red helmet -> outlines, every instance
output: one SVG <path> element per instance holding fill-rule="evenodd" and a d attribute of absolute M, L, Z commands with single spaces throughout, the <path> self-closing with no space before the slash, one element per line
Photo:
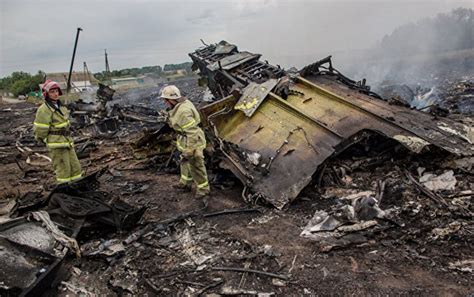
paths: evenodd
<path fill-rule="evenodd" d="M 44 98 L 48 98 L 48 92 L 53 89 L 58 89 L 59 91 L 59 95 L 62 95 L 62 92 L 60 87 L 58 83 L 50 80 L 46 80 L 43 85 L 42 89 L 43 95 Z"/>

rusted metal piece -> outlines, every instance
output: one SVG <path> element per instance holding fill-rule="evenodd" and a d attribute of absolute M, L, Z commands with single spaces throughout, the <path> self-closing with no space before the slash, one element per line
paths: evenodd
<path fill-rule="evenodd" d="M 251 117 L 258 108 L 263 101 L 270 92 L 277 84 L 279 80 L 271 79 L 266 82 L 261 84 L 254 83 L 250 83 L 243 91 L 242 95 L 238 102 L 235 104 L 234 109 L 243 111 L 247 117 Z"/>
<path fill-rule="evenodd" d="M 246 104 L 254 102 L 245 95 L 258 86 L 265 86 L 272 76 L 252 77 L 252 67 L 247 68 L 240 66 L 230 70 L 221 69 L 211 70 L 205 65 L 218 62 L 215 56 L 200 57 L 201 52 L 212 52 L 213 45 L 206 49 L 201 49 L 189 55 L 198 67 L 205 70 L 200 72 L 216 85 L 209 87 L 225 91 L 221 94 L 230 96 L 202 108 L 203 121 L 224 156 L 221 166 L 230 170 L 243 182 L 251 197 L 255 198 L 260 197 L 280 209 L 297 197 L 300 192 L 311 180 L 318 167 L 330 156 L 339 153 L 368 134 L 377 133 L 395 139 L 410 150 L 419 153 L 431 146 L 436 146 L 457 155 L 473 155 L 472 128 L 446 119 L 434 119 L 428 114 L 400 106 L 394 106 L 375 97 L 364 81 L 356 82 L 347 78 L 334 69 L 329 57 L 307 67 L 303 73 L 307 76 L 295 76 L 289 87 L 286 100 L 274 92 L 270 92 L 263 98 L 258 97 L 255 108 L 238 108 L 246 100 Z M 230 95 L 229 90 L 244 89 L 241 97 Z M 329 63 L 329 67 L 321 69 L 323 63 Z M 275 78 L 284 76 L 286 72 L 282 71 Z"/>
<path fill-rule="evenodd" d="M 330 124 L 345 132 L 343 136 L 347 137 L 356 133 L 362 129 L 368 129 L 395 139 L 414 152 L 418 153 L 428 146 L 433 145 L 460 156 L 469 156 L 474 154 L 472 134 L 473 127 L 444 118 L 435 118 L 429 114 L 401 106 L 391 105 L 384 101 L 375 99 L 359 92 L 355 92 L 345 85 L 337 82 L 330 77 L 318 76 L 310 76 L 306 78 L 298 77 L 296 87 L 302 90 L 312 90 L 317 93 L 319 97 L 324 99 L 319 101 L 318 108 L 332 109 L 337 112 L 337 120 Z M 316 115 L 316 108 L 309 109 Z M 350 118 L 342 118 L 350 113 Z M 338 106 L 338 109 L 331 106 Z"/>

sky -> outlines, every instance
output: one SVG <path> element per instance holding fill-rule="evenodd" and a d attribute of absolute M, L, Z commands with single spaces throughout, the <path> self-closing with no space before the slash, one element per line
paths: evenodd
<path fill-rule="evenodd" d="M 390 34 L 396 27 L 460 7 L 474 8 L 474 1 L 452 0 L 429 0 L 419 1 L 397 0 L 312 0 L 222 0 L 218 1 L 188 0 L 163 1 L 153 0 L 56 0 L 0 0 L 0 78 L 16 71 L 35 73 L 39 70 L 47 72 L 65 72 L 69 69 L 77 27 L 81 28 L 74 67 L 74 71 L 83 71 L 83 61 L 93 73 L 105 70 L 104 49 L 108 52 L 110 69 L 114 70 L 126 68 L 179 63 L 191 61 L 187 54 L 202 45 L 200 39 L 208 43 L 216 43 L 223 39 L 238 45 L 239 49 L 262 54 L 264 59 L 287 68 L 291 66 L 301 67 L 331 54 L 337 61 L 337 56 L 370 48 L 376 45 L 384 35 Z"/>

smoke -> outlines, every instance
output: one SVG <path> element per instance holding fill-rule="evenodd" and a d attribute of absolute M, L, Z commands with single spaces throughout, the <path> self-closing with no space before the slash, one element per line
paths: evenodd
<path fill-rule="evenodd" d="M 391 33 L 386 35 L 370 50 L 356 52 L 342 57 L 335 61 L 335 66 L 342 65 L 342 72 L 357 80 L 365 78 L 374 91 L 388 100 L 394 99 L 409 105 L 414 108 L 428 111 L 428 107 L 435 105 L 440 106 L 454 112 L 470 114 L 474 111 L 474 104 L 471 94 L 474 83 L 474 10 L 465 8 L 457 8 L 448 13 L 441 13 L 433 17 L 423 19 L 415 23 L 408 23 L 397 28 Z"/>
<path fill-rule="evenodd" d="M 351 76 L 355 78 L 365 77 L 373 85 L 377 86 L 388 83 L 411 84 L 435 84 L 446 79 L 468 79 L 474 77 L 474 10 L 465 8 L 459 8 L 447 13 L 443 13 L 431 18 L 427 18 L 415 23 L 409 23 L 399 27 L 390 34 L 384 36 L 376 46 L 370 50 L 359 53 L 343 61 L 345 71 Z"/>

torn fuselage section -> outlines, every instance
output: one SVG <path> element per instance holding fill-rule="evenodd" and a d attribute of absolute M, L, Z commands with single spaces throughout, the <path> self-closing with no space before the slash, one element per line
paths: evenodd
<path fill-rule="evenodd" d="M 247 52 L 239 53 L 236 46 L 232 53 L 222 54 L 216 53 L 216 45 L 209 45 L 190 54 L 195 66 L 200 69 L 200 75 L 209 82 L 209 87 L 219 100 L 200 109 L 209 135 L 224 156 L 221 165 L 234 173 L 246 185 L 247 199 L 261 197 L 278 208 L 282 208 L 297 197 L 300 192 L 311 180 L 318 167 L 329 157 L 339 153 L 361 137 L 363 131 L 370 131 L 396 140 L 411 151 L 418 153 L 433 145 L 456 155 L 472 155 L 474 151 L 469 135 L 470 127 L 445 119 L 433 120 L 430 115 L 401 106 L 394 106 L 378 98 L 363 81 L 357 82 L 345 77 L 333 68 L 329 57 L 308 66 L 290 80 L 283 69 L 258 61 L 260 55 L 253 55 Z"/>

